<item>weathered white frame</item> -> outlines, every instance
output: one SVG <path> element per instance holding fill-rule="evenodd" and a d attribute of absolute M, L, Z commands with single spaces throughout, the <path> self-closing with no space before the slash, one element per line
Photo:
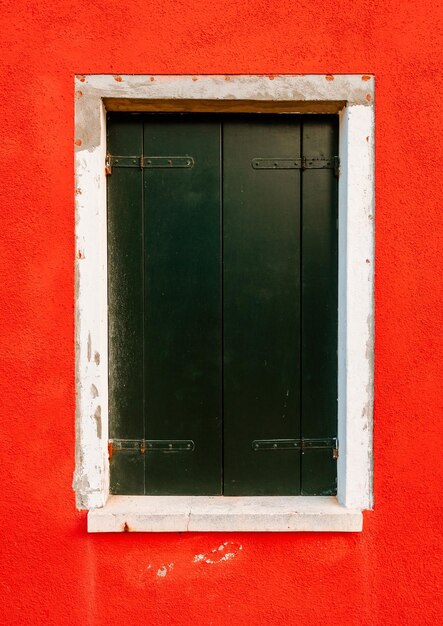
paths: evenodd
<path fill-rule="evenodd" d="M 79 509 L 89 509 L 88 528 L 91 532 L 131 530 L 141 531 L 192 530 L 326 530 L 358 531 L 362 529 L 362 511 L 372 507 L 372 468 L 374 215 L 374 77 L 367 75 L 200 76 L 138 76 L 89 75 L 76 77 L 75 135 L 76 271 L 76 466 L 73 485 Z M 338 428 L 339 448 L 337 497 L 260 497 L 256 498 L 109 496 L 108 427 L 107 282 L 106 197 L 105 159 L 106 155 L 106 110 L 156 110 L 176 109 L 194 110 L 236 110 L 236 103 L 249 111 L 273 110 L 309 113 L 337 111 L 340 119 L 339 149 L 341 164 L 339 183 L 339 273 Z"/>

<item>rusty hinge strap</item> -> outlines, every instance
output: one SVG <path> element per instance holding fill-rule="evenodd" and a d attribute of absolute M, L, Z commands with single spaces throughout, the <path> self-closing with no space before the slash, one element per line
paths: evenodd
<path fill-rule="evenodd" d="M 275 451 L 282 450 L 299 450 L 303 453 L 306 449 L 331 449 L 334 458 L 338 458 L 338 443 L 336 438 L 300 438 L 298 439 L 277 439 L 255 440 L 252 443 L 252 447 L 254 451 L 271 450 Z"/>
<path fill-rule="evenodd" d="M 195 445 L 192 440 L 157 440 L 135 439 L 111 439 L 109 442 L 109 447 L 111 452 L 126 451 L 138 451 L 142 453 L 147 451 L 152 452 L 181 452 L 185 451 L 190 452 L 194 451 Z"/>

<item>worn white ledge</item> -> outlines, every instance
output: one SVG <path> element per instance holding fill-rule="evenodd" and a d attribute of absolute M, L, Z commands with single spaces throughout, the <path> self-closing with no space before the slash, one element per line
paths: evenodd
<path fill-rule="evenodd" d="M 352 510 L 340 505 L 335 497 L 306 497 L 302 496 L 274 497 L 172 496 L 111 496 L 103 508 L 90 510 L 88 514 L 88 532 L 151 532 L 204 531 L 261 531 L 290 532 L 317 531 L 360 532 L 362 528 L 362 513 L 358 510 Z"/>

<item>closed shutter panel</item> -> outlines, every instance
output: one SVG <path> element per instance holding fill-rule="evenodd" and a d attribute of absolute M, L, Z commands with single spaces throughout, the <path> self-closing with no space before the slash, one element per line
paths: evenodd
<path fill-rule="evenodd" d="M 337 182 L 331 157 L 337 154 L 337 121 L 334 116 L 254 115 L 224 116 L 171 115 L 117 116 L 110 118 L 108 144 L 114 166 L 108 183 L 110 416 L 112 446 L 111 491 L 130 494 L 321 495 L 336 493 L 336 463 L 333 457 L 337 427 Z"/>
<path fill-rule="evenodd" d="M 146 116 L 144 121 L 143 162 L 143 188 L 127 192 L 139 194 L 142 205 L 141 239 L 121 243 L 122 248 L 110 252 L 122 259 L 131 258 L 138 269 L 133 278 L 138 290 L 142 280 L 143 298 L 134 303 L 143 321 L 142 332 L 137 325 L 137 338 L 134 342 L 136 360 L 128 350 L 126 356 L 139 383 L 139 395 L 142 400 L 142 419 L 137 421 L 139 439 L 144 442 L 144 452 L 115 451 L 111 461 L 117 465 L 133 455 L 138 456 L 138 494 L 221 494 L 221 387 L 220 168 L 220 123 L 194 119 L 186 123 L 176 116 Z M 111 202 L 111 213 L 121 212 L 120 222 L 140 221 L 140 205 L 134 214 L 130 205 L 121 204 L 117 207 Z M 112 397 L 125 393 L 123 381 L 111 371 Z M 120 470 L 110 473 L 116 477 L 112 485 L 113 493 L 122 493 Z M 111 422 L 120 423 L 117 402 L 110 405 Z M 118 123 L 110 128 L 110 135 L 118 133 Z M 121 282 L 123 293 L 127 287 Z M 116 166 L 110 178 L 115 176 Z"/>

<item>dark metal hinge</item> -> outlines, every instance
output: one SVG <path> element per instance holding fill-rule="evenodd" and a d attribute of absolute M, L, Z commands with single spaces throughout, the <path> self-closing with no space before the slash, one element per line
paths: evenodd
<path fill-rule="evenodd" d="M 339 172 L 340 160 L 338 156 L 334 156 L 332 157 L 311 157 L 289 158 L 256 158 L 252 159 L 251 164 L 253 168 L 258 170 L 263 169 L 298 169 L 302 170 L 311 169 L 333 169 L 336 176 Z"/>
<path fill-rule="evenodd" d="M 166 453 L 175 452 L 193 452 L 196 446 L 192 440 L 157 440 L 135 439 L 111 439 L 109 442 L 109 449 L 110 455 L 115 452 L 122 451 L 138 451 L 142 454 L 146 452 L 162 452 Z"/>
<path fill-rule="evenodd" d="M 301 438 L 297 439 L 276 439 L 254 440 L 252 444 L 253 451 L 271 450 L 275 451 L 282 450 L 300 450 L 302 454 L 309 449 L 331 449 L 334 460 L 338 458 L 338 443 L 336 438 Z"/>
<path fill-rule="evenodd" d="M 112 167 L 123 168 L 159 169 L 172 169 L 174 168 L 189 169 L 193 167 L 195 162 L 193 158 L 188 156 L 117 156 L 107 155 L 105 165 L 107 174 L 112 174 Z"/>

